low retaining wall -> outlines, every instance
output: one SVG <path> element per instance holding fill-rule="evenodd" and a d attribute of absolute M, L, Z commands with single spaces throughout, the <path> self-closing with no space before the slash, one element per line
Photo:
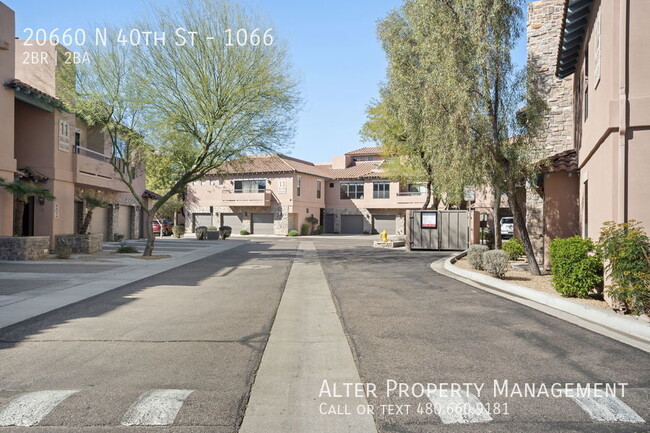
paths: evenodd
<path fill-rule="evenodd" d="M 55 245 L 59 245 L 61 243 L 65 243 L 70 246 L 73 254 L 91 254 L 96 253 L 102 250 L 103 242 L 103 234 L 88 234 L 84 235 L 76 234 L 55 235 Z"/>
<path fill-rule="evenodd" d="M 0 237 L 0 260 L 45 260 L 49 258 L 49 252 L 50 238 L 46 236 L 32 236 L 28 237 Z"/>

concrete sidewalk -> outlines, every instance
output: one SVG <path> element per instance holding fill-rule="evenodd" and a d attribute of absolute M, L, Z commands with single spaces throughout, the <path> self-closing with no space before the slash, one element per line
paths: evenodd
<path fill-rule="evenodd" d="M 373 416 L 366 413 L 362 415 L 356 414 L 359 407 L 368 408 L 367 398 L 351 396 L 333 397 L 320 396 L 323 383 L 326 379 L 330 387 L 337 386 L 340 393 L 344 383 L 361 383 L 360 378 L 316 251 L 313 242 L 301 241 L 297 256 L 292 267 L 262 359 L 241 428 L 239 433 L 303 433 L 376 433 Z M 339 413 L 323 414 L 334 409 Z"/>
<path fill-rule="evenodd" d="M 23 262 L 0 262 L 0 328 L 3 328 L 134 282 L 242 245 L 248 242 L 244 240 L 231 240 L 215 242 L 205 242 L 189 247 L 182 240 L 157 242 L 155 252 L 169 255 L 172 257 L 150 260 L 146 260 L 131 256 L 116 256 L 91 262 L 72 259 L 55 261 Z M 105 249 L 113 247 L 110 243 L 105 245 Z"/>

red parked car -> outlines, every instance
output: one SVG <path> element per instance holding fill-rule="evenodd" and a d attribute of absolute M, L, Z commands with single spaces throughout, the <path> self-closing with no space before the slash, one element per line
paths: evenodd
<path fill-rule="evenodd" d="M 171 236 L 172 234 L 173 223 L 169 220 L 157 220 L 157 219 L 152 221 L 152 227 L 154 234 L 161 235 L 161 226 L 162 228 L 162 236 Z"/>

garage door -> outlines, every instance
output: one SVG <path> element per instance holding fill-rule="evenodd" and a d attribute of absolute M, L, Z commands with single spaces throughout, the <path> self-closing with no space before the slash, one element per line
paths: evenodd
<path fill-rule="evenodd" d="M 93 211 L 89 233 L 96 234 L 102 234 L 104 241 L 108 241 L 108 215 L 109 209 L 112 210 L 112 208 L 95 208 Z"/>
<path fill-rule="evenodd" d="M 377 215 L 373 217 L 373 234 L 381 233 L 382 231 L 386 230 L 388 234 L 395 234 L 396 228 L 396 215 Z"/>
<path fill-rule="evenodd" d="M 194 228 L 201 226 L 203 226 L 207 227 L 212 226 L 212 218 L 211 214 L 207 213 L 203 214 L 196 213 L 198 214 L 193 214 Z"/>
<path fill-rule="evenodd" d="M 274 234 L 273 213 L 267 213 L 263 214 L 252 214 L 252 234 Z"/>
<path fill-rule="evenodd" d="M 341 234 L 363 234 L 363 223 L 364 217 L 361 215 L 341 215 Z"/>
<path fill-rule="evenodd" d="M 120 206 L 119 209 L 118 222 L 118 226 L 117 233 L 124 235 L 125 239 L 129 239 L 132 238 L 131 224 L 132 206 Z"/>
<path fill-rule="evenodd" d="M 325 233 L 334 233 L 334 225 L 335 215 L 331 214 L 325 214 L 324 217 L 324 227 Z"/>
<path fill-rule="evenodd" d="M 243 220 L 241 214 L 222 214 L 222 225 L 231 227 L 233 232 L 238 234 L 241 229 Z"/>

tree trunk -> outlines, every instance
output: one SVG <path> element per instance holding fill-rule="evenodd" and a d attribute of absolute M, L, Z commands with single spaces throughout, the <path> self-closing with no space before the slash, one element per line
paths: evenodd
<path fill-rule="evenodd" d="M 14 236 L 23 236 L 24 232 L 23 220 L 26 203 L 22 201 L 16 200 L 15 202 L 14 223 L 13 232 Z"/>
<path fill-rule="evenodd" d="M 501 249 L 502 245 L 502 240 L 500 223 L 499 218 L 499 213 L 501 198 L 501 194 L 495 187 L 494 192 L 493 212 L 494 224 L 494 249 Z"/>
<path fill-rule="evenodd" d="M 427 208 L 429 205 L 431 198 L 431 193 L 432 187 L 431 189 L 432 184 L 431 181 L 428 181 L 426 185 L 427 196 L 425 202 L 422 207 L 423 210 L 427 209 Z"/>
<path fill-rule="evenodd" d="M 93 210 L 88 210 L 84 219 L 82 226 L 79 230 L 79 234 L 87 234 L 91 221 L 93 212 Z"/>
<path fill-rule="evenodd" d="M 143 253 L 143 257 L 152 256 L 153 251 L 154 247 L 155 237 L 154 232 L 152 226 L 153 218 L 153 214 L 145 210 L 146 215 L 146 219 L 145 223 L 146 225 L 145 230 L 147 239 L 145 248 Z M 162 226 L 161 229 L 162 232 Z"/>
<path fill-rule="evenodd" d="M 518 230 L 521 235 L 522 241 L 529 264 L 531 275 L 537 276 L 541 275 L 540 269 L 535 256 L 534 251 L 526 225 L 524 216 L 516 192 L 516 188 L 512 187 L 512 191 L 507 192 L 508 201 L 513 214 L 514 221 Z"/>

